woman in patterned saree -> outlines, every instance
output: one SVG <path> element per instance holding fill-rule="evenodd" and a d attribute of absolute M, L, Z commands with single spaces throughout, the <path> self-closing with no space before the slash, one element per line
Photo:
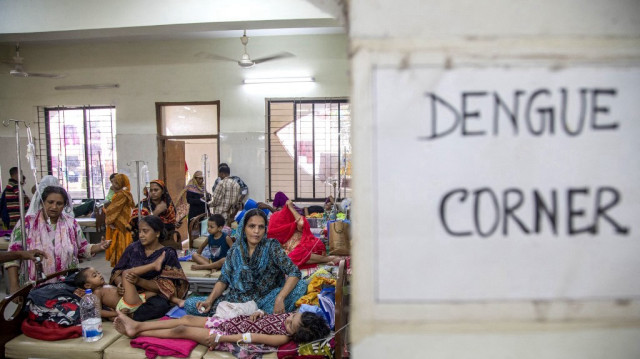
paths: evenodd
<path fill-rule="evenodd" d="M 176 226 L 176 210 L 165 184 L 162 180 L 157 179 L 150 182 L 148 193 L 145 193 L 146 197 L 138 204 L 138 208 L 134 209 L 131 215 L 130 224 L 132 228 L 134 241 L 138 241 L 138 230 L 137 226 L 138 216 L 138 209 L 142 206 L 141 215 L 142 217 L 150 215 L 158 216 L 163 222 L 165 230 L 169 233 L 175 230 Z"/>
<path fill-rule="evenodd" d="M 104 240 L 100 243 L 91 245 L 89 244 L 75 219 L 69 214 L 71 205 L 69 196 L 64 188 L 57 186 L 46 186 L 41 193 L 41 197 L 31 202 L 31 206 L 25 218 L 25 223 L 24 227 L 27 234 L 25 240 L 26 248 L 23 248 L 22 240 L 23 234 L 19 223 L 13 230 L 8 251 L 18 251 L 39 249 L 48 254 L 43 263 L 44 274 L 49 274 L 72 268 L 77 268 L 81 258 L 88 259 L 93 255 L 108 248 L 110 243 Z M 31 261 L 27 261 L 27 270 L 19 272 L 19 261 L 4 263 L 8 273 L 10 292 L 15 292 L 28 281 L 36 280 L 36 265 Z"/>

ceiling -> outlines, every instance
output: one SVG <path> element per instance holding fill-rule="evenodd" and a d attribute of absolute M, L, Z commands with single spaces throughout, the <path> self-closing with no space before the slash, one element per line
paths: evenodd
<path fill-rule="evenodd" d="M 116 41 L 239 37 L 246 28 L 248 36 L 266 36 L 344 33 L 340 0 L 162 0 L 80 0 L 0 0 L 0 44 L 9 45 L 17 42 L 28 43 L 109 42 Z"/>

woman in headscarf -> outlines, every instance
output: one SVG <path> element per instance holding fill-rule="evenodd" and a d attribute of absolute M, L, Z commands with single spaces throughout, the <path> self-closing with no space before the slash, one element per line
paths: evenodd
<path fill-rule="evenodd" d="M 106 253 L 106 259 L 110 261 L 112 268 L 116 265 L 125 249 L 133 241 L 130 230 L 129 221 L 135 205 L 130 189 L 130 182 L 127 176 L 123 174 L 116 174 L 111 181 L 114 194 L 112 197 L 109 207 L 103 208 L 106 214 L 105 223 L 107 225 L 106 234 L 106 238 L 112 242 Z"/>
<path fill-rule="evenodd" d="M 60 183 L 57 177 L 50 175 L 45 175 L 38 184 L 37 187 L 38 190 L 34 193 L 31 204 L 37 202 L 41 204 L 40 206 L 35 205 L 31 205 L 27 211 L 26 215 L 35 215 L 42 206 L 42 194 L 45 188 L 49 186 L 54 186 L 61 187 Z M 68 205 L 65 205 L 64 212 L 67 216 L 74 217 L 73 206 L 73 202 L 71 197 L 67 192 L 66 196 Z"/>
<path fill-rule="evenodd" d="M 166 186 L 162 180 L 157 179 L 150 182 L 148 193 L 144 193 L 147 195 L 132 213 L 130 223 L 133 233 L 132 233 L 134 241 L 138 240 L 138 210 L 142 205 L 141 215 L 143 216 L 154 215 L 160 217 L 167 232 L 171 232 L 175 230 L 176 226 L 176 212 L 175 207 L 167 190 Z"/>
<path fill-rule="evenodd" d="M 189 223 L 192 218 L 205 213 L 206 209 L 204 199 L 205 195 L 204 178 L 201 171 L 196 171 L 186 187 L 180 192 L 176 205 L 179 223 L 181 222 L 186 215 Z"/>
<path fill-rule="evenodd" d="M 306 218 L 298 213 L 295 209 L 292 201 L 288 200 L 283 210 L 275 212 L 270 219 L 270 224 L 267 236 L 278 240 L 287 254 L 298 268 L 302 269 L 315 268 L 318 264 L 337 263 L 340 257 L 330 256 L 326 256 L 326 249 L 324 244 L 320 239 L 315 237 L 310 230 L 310 226 Z"/>
<path fill-rule="evenodd" d="M 186 300 L 184 306 L 188 314 L 203 316 L 210 316 L 214 314 L 218 304 L 222 301 L 242 303 L 254 300 L 259 308 L 268 313 L 281 313 L 295 311 L 295 303 L 302 295 L 306 294 L 307 284 L 304 280 L 300 280 L 301 272 L 284 252 L 277 240 L 267 238 L 267 217 L 264 212 L 254 209 L 247 212 L 239 225 L 241 229 L 240 237 L 229 250 L 218 281 L 208 297 L 191 297 Z"/>
<path fill-rule="evenodd" d="M 275 194 L 272 204 L 274 206 L 270 206 L 262 202 L 258 202 L 258 208 L 262 209 L 266 209 L 274 213 L 284 208 L 286 204 L 289 199 L 287 195 L 280 191 Z M 293 206 L 296 211 L 301 215 L 305 214 L 303 210 L 294 204 Z"/>
<path fill-rule="evenodd" d="M 63 270 L 78 267 L 80 258 L 89 258 L 97 252 L 103 251 L 109 247 L 110 242 L 106 241 L 93 245 L 89 245 L 75 219 L 69 214 L 72 210 L 69 196 L 64 188 L 57 186 L 49 186 L 43 187 L 41 182 L 42 191 L 38 193 L 38 198 L 32 201 L 24 224 L 26 235 L 24 247 L 22 242 L 23 238 L 20 223 L 13 230 L 8 251 L 18 251 L 39 249 L 47 253 L 48 257 L 43 260 L 43 274 L 50 274 Z M 18 274 L 19 264 L 17 261 L 5 263 L 8 272 L 10 291 L 15 292 L 28 281 L 36 280 L 36 273 L 35 264 L 31 261 L 27 261 L 27 271 L 22 271 Z"/>

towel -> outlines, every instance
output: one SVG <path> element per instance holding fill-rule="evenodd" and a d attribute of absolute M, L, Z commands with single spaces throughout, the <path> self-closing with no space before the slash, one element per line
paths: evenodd
<path fill-rule="evenodd" d="M 188 357 L 193 349 L 198 345 L 196 341 L 185 339 L 167 339 L 141 336 L 131 340 L 130 343 L 132 347 L 144 349 L 146 357 L 150 359 L 154 359 L 158 356 L 170 356 L 182 358 Z"/>
<path fill-rule="evenodd" d="M 140 336 L 130 341 L 131 347 L 144 349 L 146 357 L 150 359 L 154 359 L 158 356 L 170 356 L 182 358 L 189 357 L 191 352 L 198 344 L 198 343 L 192 340 L 184 339 L 170 339 L 150 337 Z M 159 320 L 166 320 L 171 318 L 165 316 Z"/>

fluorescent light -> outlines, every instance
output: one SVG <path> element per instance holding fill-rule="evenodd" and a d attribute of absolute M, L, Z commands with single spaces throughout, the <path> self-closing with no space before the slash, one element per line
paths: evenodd
<path fill-rule="evenodd" d="M 243 80 L 243 84 L 254 84 L 275 83 L 286 83 L 309 82 L 315 82 L 315 77 L 279 77 L 277 78 L 252 78 Z"/>
<path fill-rule="evenodd" d="M 53 88 L 56 90 L 69 90 L 90 89 L 102 89 L 119 88 L 119 84 L 88 84 L 84 85 L 73 85 L 57 86 Z"/>

